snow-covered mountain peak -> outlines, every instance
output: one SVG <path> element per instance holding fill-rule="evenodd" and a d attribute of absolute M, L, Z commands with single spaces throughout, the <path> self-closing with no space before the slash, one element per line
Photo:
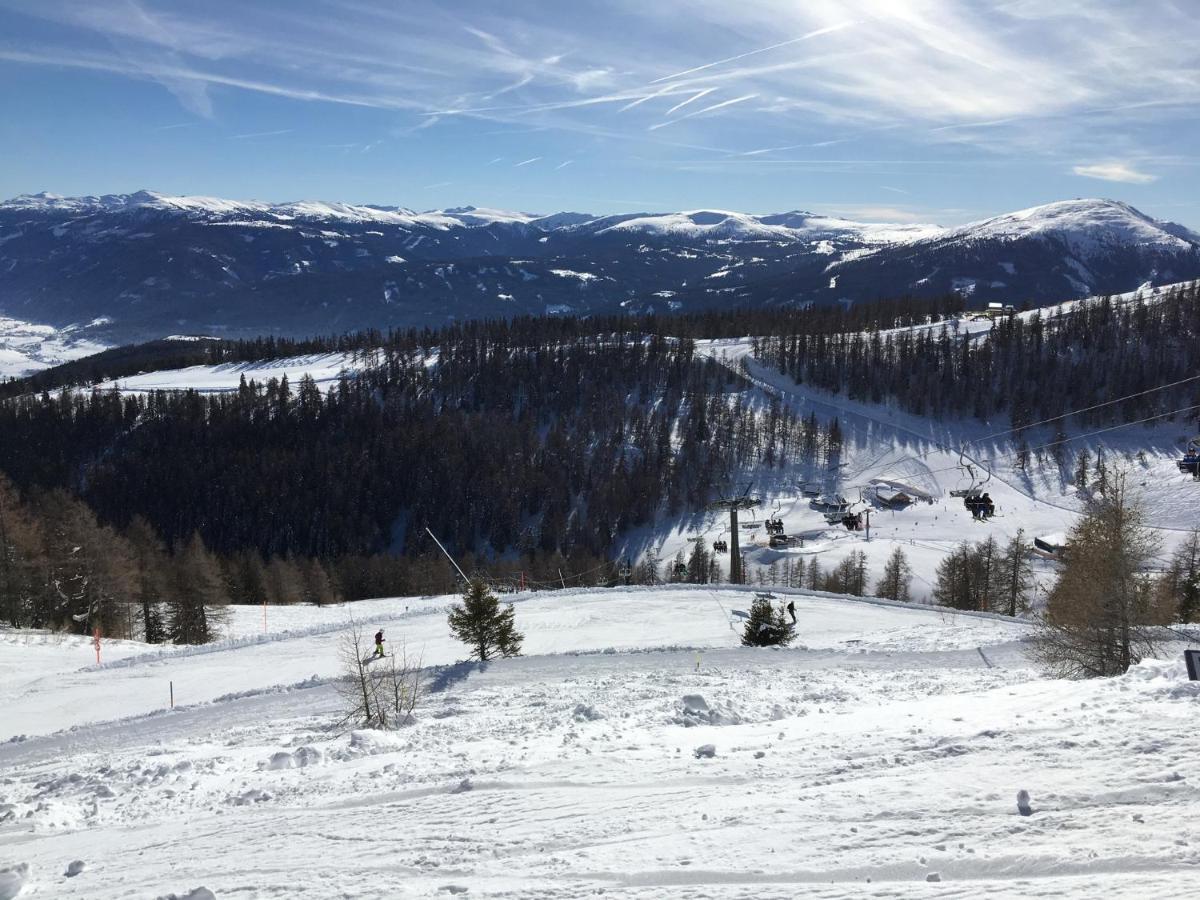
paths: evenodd
<path fill-rule="evenodd" d="M 1075 250 L 1090 256 L 1116 244 L 1137 246 L 1162 245 L 1178 249 L 1200 246 L 1200 236 L 1179 225 L 1161 222 L 1148 216 L 1126 203 L 1108 199 L 1074 199 L 1041 205 L 967 224 L 946 233 L 945 238 L 987 238 L 1014 239 L 1035 236 L 1049 236 L 1064 240 Z"/>

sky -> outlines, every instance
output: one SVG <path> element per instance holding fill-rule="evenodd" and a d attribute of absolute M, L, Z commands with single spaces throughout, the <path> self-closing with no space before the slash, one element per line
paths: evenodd
<path fill-rule="evenodd" d="M 0 0 L 0 198 L 41 191 L 73 196 L 149 190 L 273 201 L 317 199 L 429 209 L 473 205 L 546 213 L 562 210 L 608 213 L 716 208 L 761 213 L 800 209 L 864 220 L 955 224 L 1041 203 L 1077 197 L 1112 197 L 1153 215 L 1200 229 L 1200 34 L 1194 0 L 686 0 L 203 0 Z"/>

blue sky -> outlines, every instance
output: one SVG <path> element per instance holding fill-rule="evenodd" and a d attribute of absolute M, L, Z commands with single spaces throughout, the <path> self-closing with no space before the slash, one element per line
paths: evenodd
<path fill-rule="evenodd" d="M 759 213 L 799 208 L 863 219 L 953 224 L 1055 199 L 1101 196 L 1124 200 L 1158 217 L 1200 228 L 1200 174 L 1194 149 L 1200 136 L 1200 32 L 1193 0 L 999 0 L 989 3 L 960 0 L 542 0 L 393 0 L 0 0 L 0 197 L 43 190 L 66 195 L 152 190 L 276 201 L 321 199 L 433 208 L 468 204 L 545 212 L 567 209 L 606 213 L 710 207 Z"/>

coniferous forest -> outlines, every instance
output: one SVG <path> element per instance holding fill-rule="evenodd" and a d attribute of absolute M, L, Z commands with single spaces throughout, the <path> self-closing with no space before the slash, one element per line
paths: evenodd
<path fill-rule="evenodd" d="M 156 393 L 145 396 L 69 390 L 8 400 L 0 409 L 0 466 L 14 483 L 0 503 L 0 515 L 13 522 L 5 556 L 28 586 L 4 613 L 14 623 L 115 627 L 104 615 L 104 567 L 117 558 L 135 558 L 139 547 L 153 547 L 157 569 L 203 564 L 211 578 L 176 577 L 186 595 L 196 583 L 210 599 L 322 599 L 449 589 L 451 573 L 425 531 L 429 528 L 458 555 L 529 572 L 531 578 L 588 568 L 605 561 L 616 536 L 664 511 L 700 508 L 738 467 L 836 451 L 825 423 L 797 419 L 776 408 L 751 409 L 740 401 L 737 376 L 714 361 L 697 359 L 690 340 L 618 333 L 561 343 L 514 339 L 511 333 L 481 329 L 425 352 L 376 349 L 365 368 L 322 394 L 311 380 L 244 384 L 232 394 Z M 121 550 L 92 553 L 71 594 L 38 558 L 57 559 L 42 526 L 57 515 L 55 504 L 69 504 L 78 523 L 74 531 Z M 144 620 L 142 633 L 159 633 Z"/>
<path fill-rule="evenodd" d="M 757 355 L 801 383 L 933 417 L 974 416 L 1021 426 L 1111 398 L 1168 384 L 1200 370 L 1200 290 L 1190 285 L 1145 303 L 1094 302 L 1053 318 L 1007 319 L 974 340 L 959 340 L 940 320 L 962 311 L 962 298 L 890 301 L 845 309 L 733 311 L 692 316 L 589 320 L 554 318 L 460 324 L 440 331 L 373 332 L 308 340 L 162 342 L 117 350 L 0 386 L 0 617 L 14 625 L 55 626 L 156 640 L 203 641 L 222 602 L 315 601 L 452 590 L 455 575 L 427 533 L 432 530 L 467 568 L 486 567 L 491 575 L 523 573 L 534 583 L 590 572 L 591 584 L 611 576 L 618 537 L 661 516 L 698 512 L 749 469 L 834 458 L 841 442 L 837 420 L 800 419 L 779 406 L 749 405 L 741 376 L 695 351 L 695 339 L 758 334 Z M 355 354 L 356 368 L 324 393 L 311 380 L 246 382 L 230 393 L 166 392 L 124 395 L 90 388 L 102 378 L 201 363 L 246 361 L 332 351 Z M 1200 402 L 1191 383 L 1061 421 L 1060 429 L 1133 421 Z M 850 560 L 841 572 L 799 574 L 813 585 L 859 594 L 868 589 L 861 564 Z M 699 546 L 696 559 L 676 561 L 672 577 L 705 582 L 720 573 Z M 899 597 L 907 588 L 898 575 L 887 590 Z"/>

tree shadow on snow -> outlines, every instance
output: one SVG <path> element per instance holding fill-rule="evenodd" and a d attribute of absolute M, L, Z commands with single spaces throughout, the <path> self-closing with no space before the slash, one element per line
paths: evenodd
<path fill-rule="evenodd" d="M 445 691 L 454 685 L 467 679 L 472 672 L 485 672 L 488 667 L 488 663 L 472 660 L 467 660 L 448 665 L 433 667 L 432 674 L 427 687 L 428 691 L 434 693 Z"/>

